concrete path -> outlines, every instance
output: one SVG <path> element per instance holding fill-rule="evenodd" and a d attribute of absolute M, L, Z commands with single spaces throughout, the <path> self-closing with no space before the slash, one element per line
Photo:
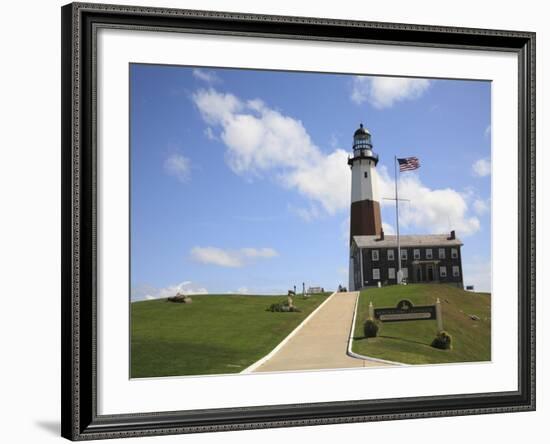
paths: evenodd
<path fill-rule="evenodd" d="M 355 358 L 347 355 L 348 342 L 351 330 L 356 300 L 359 295 L 357 291 L 346 293 L 336 293 L 307 321 L 303 327 L 282 346 L 271 358 L 256 368 L 253 372 L 267 372 L 314 369 L 327 369 L 384 366 L 389 364 L 368 360 Z"/>

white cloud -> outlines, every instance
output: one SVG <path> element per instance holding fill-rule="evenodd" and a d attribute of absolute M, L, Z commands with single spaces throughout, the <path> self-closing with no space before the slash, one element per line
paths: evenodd
<path fill-rule="evenodd" d="M 395 230 L 393 226 L 390 224 L 383 222 L 382 224 L 382 228 L 384 232 L 384 234 L 390 235 L 394 235 L 395 234 Z"/>
<path fill-rule="evenodd" d="M 404 202 L 399 205 L 399 216 L 400 226 L 417 230 L 424 233 L 443 233 L 455 229 L 458 235 L 467 236 L 477 232 L 480 228 L 480 222 L 478 218 L 469 214 L 467 199 L 468 195 L 450 188 L 438 189 L 432 189 L 423 184 L 416 173 L 405 173 L 400 176 L 399 183 L 399 198 L 409 199 L 409 202 Z M 379 181 L 381 196 L 392 196 L 394 192 L 394 184 L 385 167 L 380 167 L 379 172 Z M 396 205 L 390 200 L 381 200 L 381 206 Z"/>
<path fill-rule="evenodd" d="M 480 215 L 484 214 L 489 211 L 489 202 L 481 199 L 475 199 L 473 203 L 473 208 L 476 213 Z"/>
<path fill-rule="evenodd" d="M 268 259 L 278 256 L 278 254 L 273 248 L 244 248 L 237 250 L 228 250 L 215 247 L 200 247 L 198 246 L 191 249 L 191 256 L 195 261 L 206 264 L 210 264 L 225 267 L 241 267 L 252 261 L 260 259 Z"/>
<path fill-rule="evenodd" d="M 487 176 L 491 174 L 491 164 L 490 160 L 482 158 L 478 160 L 472 165 L 472 169 L 475 176 L 483 177 Z"/>
<path fill-rule="evenodd" d="M 231 94 L 226 94 L 210 89 L 196 92 L 193 98 L 207 124 L 221 126 L 221 139 L 227 147 L 226 158 L 231 169 L 236 173 L 244 176 L 251 175 L 269 174 L 281 185 L 297 191 L 311 202 L 309 207 L 289 209 L 305 220 L 311 220 L 319 216 L 321 209 L 330 214 L 349 210 L 351 186 L 350 170 L 347 164 L 348 152 L 338 148 L 327 154 L 322 152 L 313 142 L 300 121 L 269 108 L 261 100 L 243 101 Z M 406 227 L 418 229 L 422 232 L 446 232 L 450 229 L 455 229 L 463 236 L 476 232 L 480 226 L 479 220 L 469 214 L 468 203 L 464 194 L 450 188 L 432 189 L 424 185 L 416 174 L 408 173 L 401 176 L 402 197 L 411 199 L 410 203 L 401 205 L 401 224 Z M 385 167 L 379 166 L 380 197 L 393 196 L 394 184 Z M 391 201 L 382 200 L 381 205 L 392 205 Z M 349 222 L 344 230 L 348 236 Z"/>
<path fill-rule="evenodd" d="M 489 124 L 485 129 L 484 131 L 484 135 L 485 137 L 489 137 L 491 134 L 491 125 Z"/>
<path fill-rule="evenodd" d="M 251 258 L 270 258 L 278 256 L 278 253 L 274 249 L 270 248 L 243 248 L 239 251 L 246 257 Z"/>
<path fill-rule="evenodd" d="M 207 127 L 204 131 L 205 136 L 210 140 L 216 141 L 220 140 L 219 139 L 214 132 L 211 127 Z"/>
<path fill-rule="evenodd" d="M 247 287 L 243 286 L 237 289 L 237 293 L 241 294 L 245 294 L 249 293 L 249 289 Z"/>
<path fill-rule="evenodd" d="M 183 281 L 183 282 L 162 288 L 158 288 L 147 285 L 143 285 L 132 288 L 132 300 L 143 300 L 141 299 L 150 300 L 159 299 L 174 296 L 178 293 L 183 294 L 208 294 L 208 290 L 202 286 L 194 284 L 190 281 Z"/>
<path fill-rule="evenodd" d="M 221 139 L 227 148 L 226 158 L 229 166 L 237 174 L 245 176 L 258 176 L 264 174 L 270 174 L 283 186 L 296 189 L 304 196 L 320 204 L 327 212 L 331 213 L 349 206 L 350 183 L 346 152 L 338 149 L 326 156 L 312 141 L 301 121 L 285 115 L 268 107 L 259 99 L 244 102 L 232 94 L 220 93 L 212 89 L 197 91 L 193 96 L 194 101 L 206 123 L 221 126 Z"/>
<path fill-rule="evenodd" d="M 215 83 L 219 83 L 222 81 L 221 80 L 214 71 L 202 69 L 197 68 L 192 71 L 193 76 L 198 79 L 205 82 L 210 84 Z"/>
<path fill-rule="evenodd" d="M 340 224 L 340 236 L 341 238 L 345 243 L 346 248 L 348 248 L 350 244 L 350 216 L 347 216 Z"/>
<path fill-rule="evenodd" d="M 296 168 L 283 177 L 282 181 L 286 186 L 297 189 L 300 193 L 315 201 L 320 203 L 329 214 L 333 214 L 340 210 L 349 208 L 350 203 L 351 185 L 350 169 L 347 164 L 348 154 L 346 151 L 339 149 L 325 156 L 321 155 L 313 162 L 309 165 L 300 168 Z"/>
<path fill-rule="evenodd" d="M 174 153 L 167 158 L 164 163 L 164 168 L 166 173 L 177 178 L 180 182 L 186 182 L 190 179 L 191 173 L 191 161 L 186 157 L 178 153 Z"/>
<path fill-rule="evenodd" d="M 241 267 L 243 264 L 241 258 L 237 253 L 226 251 L 222 249 L 214 247 L 194 247 L 191 251 L 191 255 L 193 259 L 199 262 L 207 264 L 212 264 L 224 267 Z"/>
<path fill-rule="evenodd" d="M 211 88 L 207 90 L 202 89 L 193 94 L 193 99 L 201 114 L 204 120 L 211 124 L 218 124 L 230 121 L 234 115 L 242 109 L 243 105 L 238 98 L 231 94 L 218 93 L 218 92 Z"/>
<path fill-rule="evenodd" d="M 430 81 L 426 79 L 400 78 L 394 77 L 379 77 L 357 76 L 353 78 L 351 100 L 357 104 L 368 102 L 376 108 L 380 109 L 392 107 L 398 101 L 417 99 L 430 87 Z"/>

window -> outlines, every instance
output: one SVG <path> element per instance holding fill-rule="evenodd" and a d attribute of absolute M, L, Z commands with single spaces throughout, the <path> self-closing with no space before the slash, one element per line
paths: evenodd
<path fill-rule="evenodd" d="M 451 257 L 454 259 L 458 258 L 458 250 L 456 248 L 452 248 L 451 251 Z"/>
<path fill-rule="evenodd" d="M 452 267 L 453 277 L 459 277 L 460 275 L 460 273 L 459 266 L 454 266 Z"/>
<path fill-rule="evenodd" d="M 372 260 L 374 261 L 378 261 L 379 259 L 379 251 L 377 250 L 372 250 Z"/>
<path fill-rule="evenodd" d="M 446 278 L 447 276 L 447 270 L 446 266 L 440 266 L 439 273 L 440 277 L 442 278 Z"/>
<path fill-rule="evenodd" d="M 414 249 L 413 255 L 415 260 L 416 260 L 420 259 L 420 249 Z"/>
<path fill-rule="evenodd" d="M 408 268 L 403 268 L 401 269 L 402 275 L 402 277 L 405 279 L 409 278 L 408 277 Z"/>
<path fill-rule="evenodd" d="M 439 259 L 445 259 L 445 249 L 443 248 L 439 248 L 438 253 L 438 255 Z"/>
<path fill-rule="evenodd" d="M 388 278 L 391 279 L 395 279 L 395 268 L 389 268 L 388 271 Z"/>
<path fill-rule="evenodd" d="M 432 249 L 426 249 L 426 259 L 431 259 L 433 258 L 432 253 Z"/>
<path fill-rule="evenodd" d="M 380 269 L 376 268 L 375 267 L 372 271 L 374 281 L 375 280 L 379 280 L 380 278 Z"/>
<path fill-rule="evenodd" d="M 368 173 L 366 170 L 364 173 L 364 178 L 368 178 Z"/>
<path fill-rule="evenodd" d="M 388 260 L 392 260 L 393 262 L 394 258 L 394 250 L 392 249 L 388 249 L 387 252 L 387 258 Z"/>
<path fill-rule="evenodd" d="M 402 248 L 401 253 L 401 259 L 403 260 L 407 260 L 407 252 L 406 248 L 404 251 Z"/>

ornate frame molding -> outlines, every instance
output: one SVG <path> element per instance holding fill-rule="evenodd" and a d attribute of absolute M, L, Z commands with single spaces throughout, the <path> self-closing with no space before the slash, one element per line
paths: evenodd
<path fill-rule="evenodd" d="M 526 32 L 296 17 L 78 3 L 62 7 L 62 308 L 62 436 L 72 440 L 96 439 L 341 423 L 526 411 L 535 409 L 535 87 L 535 33 Z M 518 147 L 519 169 L 519 306 L 519 390 L 511 392 L 362 401 L 352 401 L 204 410 L 97 416 L 96 365 L 96 153 L 95 126 L 96 120 L 95 51 L 96 31 L 100 27 L 179 32 L 197 32 L 245 36 L 402 45 L 515 52 L 519 62 L 519 134 Z"/>

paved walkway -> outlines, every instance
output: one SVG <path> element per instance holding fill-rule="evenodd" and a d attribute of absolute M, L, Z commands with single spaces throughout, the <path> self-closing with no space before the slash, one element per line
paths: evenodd
<path fill-rule="evenodd" d="M 359 294 L 358 292 L 349 292 L 347 293 L 337 293 L 316 312 L 301 329 L 282 346 L 271 358 L 254 370 L 254 372 L 267 372 L 297 370 L 366 367 L 382 366 L 389 365 L 380 362 L 355 358 L 347 355 L 348 342 L 352 324 L 356 300 Z"/>

